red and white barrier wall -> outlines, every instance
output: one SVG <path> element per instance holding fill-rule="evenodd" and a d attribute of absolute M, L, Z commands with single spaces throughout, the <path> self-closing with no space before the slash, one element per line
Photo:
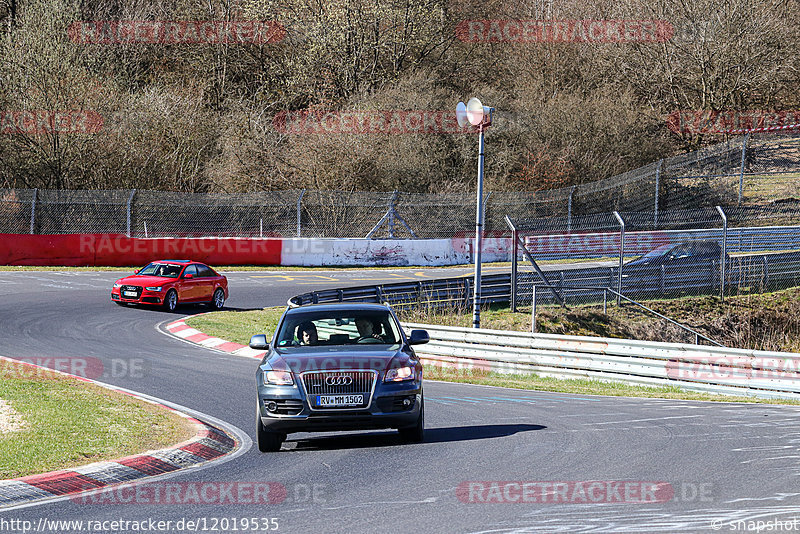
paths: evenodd
<path fill-rule="evenodd" d="M 0 234 L 0 265 L 61 266 L 141 266 L 155 259 L 190 259 L 216 265 L 347 266 L 366 266 L 453 265 L 469 263 L 473 257 L 471 240 L 459 239 L 404 240 L 337 239 L 225 238 L 135 238 L 114 234 L 60 234 L 54 235 Z M 484 247 L 483 262 L 505 261 L 509 260 L 510 240 L 495 239 L 491 248 Z"/>

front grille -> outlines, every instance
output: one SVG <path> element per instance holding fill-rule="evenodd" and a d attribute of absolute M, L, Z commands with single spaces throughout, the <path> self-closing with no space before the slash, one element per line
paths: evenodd
<path fill-rule="evenodd" d="M 309 405 L 312 410 L 352 410 L 363 409 L 369 406 L 377 375 L 376 371 L 315 371 L 303 373 L 301 377 L 306 394 L 309 399 Z M 328 395 L 363 395 L 363 401 L 357 405 L 343 405 L 339 406 L 321 405 L 319 397 Z"/>
<path fill-rule="evenodd" d="M 142 290 L 142 286 L 137 286 L 121 285 L 120 292 L 121 298 L 126 299 L 131 299 L 133 298 L 137 299 L 141 296 Z M 131 296 L 125 294 L 125 292 L 135 292 L 135 297 Z"/>
<path fill-rule="evenodd" d="M 323 395 L 350 394 L 367 394 L 371 393 L 375 379 L 376 373 L 372 371 L 327 371 L 323 372 L 309 372 L 302 375 L 305 388 L 308 394 Z M 353 381 L 349 384 L 339 385 L 326 383 L 329 377 L 336 381 L 341 378 L 348 377 Z"/>

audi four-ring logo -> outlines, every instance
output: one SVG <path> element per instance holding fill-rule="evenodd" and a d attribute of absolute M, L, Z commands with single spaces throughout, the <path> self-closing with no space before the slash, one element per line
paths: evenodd
<path fill-rule="evenodd" d="M 351 376 L 342 375 L 338 376 L 330 376 L 326 377 L 325 381 L 326 385 L 331 386 L 343 386 L 352 384 L 353 380 Z"/>

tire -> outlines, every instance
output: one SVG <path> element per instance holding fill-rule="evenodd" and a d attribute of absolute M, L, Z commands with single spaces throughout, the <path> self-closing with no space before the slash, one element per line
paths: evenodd
<path fill-rule="evenodd" d="M 177 308 L 178 304 L 178 297 L 177 293 L 174 289 L 170 289 L 167 293 L 165 297 L 163 305 L 165 309 L 171 312 Z"/>
<path fill-rule="evenodd" d="M 420 405 L 420 413 L 416 425 L 410 427 L 398 429 L 400 436 L 403 441 L 414 443 L 420 443 L 424 441 L 424 400 L 421 400 Z"/>
<path fill-rule="evenodd" d="M 225 301 L 225 296 L 224 292 L 221 288 L 217 288 L 214 293 L 211 303 L 211 307 L 216 310 L 219 310 L 223 308 Z"/>
<path fill-rule="evenodd" d="M 259 450 L 263 453 L 272 452 L 276 452 L 280 450 L 283 440 L 285 439 L 285 435 L 275 432 L 268 431 L 262 424 L 260 415 L 257 410 L 256 418 L 257 434 L 257 441 Z"/>

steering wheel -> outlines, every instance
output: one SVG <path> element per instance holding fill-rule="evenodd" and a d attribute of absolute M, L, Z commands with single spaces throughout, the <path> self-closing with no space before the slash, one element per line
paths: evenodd
<path fill-rule="evenodd" d="M 385 342 L 381 339 L 373 336 L 362 336 L 362 337 L 357 338 L 356 343 L 361 344 L 376 344 L 383 343 Z"/>

